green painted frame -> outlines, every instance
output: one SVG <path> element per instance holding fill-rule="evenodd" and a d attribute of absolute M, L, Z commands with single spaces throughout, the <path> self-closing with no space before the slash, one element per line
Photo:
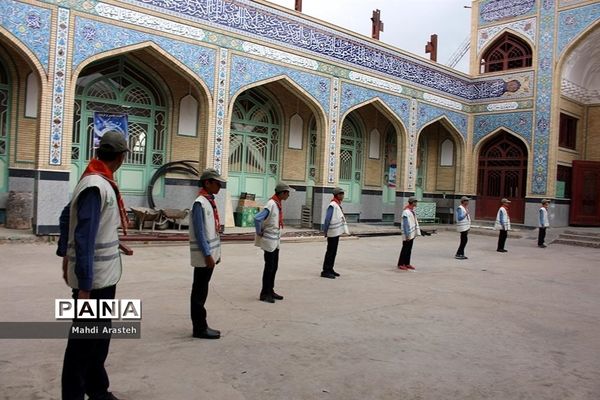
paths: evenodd
<path fill-rule="evenodd" d="M 364 135 L 358 120 L 350 113 L 344 120 L 342 127 L 339 163 L 339 186 L 343 188 L 347 194 L 344 201 L 350 203 L 360 203 L 362 184 L 364 158 L 363 141 Z M 344 164 L 349 166 L 348 170 L 344 169 Z"/>
<path fill-rule="evenodd" d="M 230 134 L 228 190 L 233 198 L 238 198 L 241 192 L 254 193 L 258 199 L 266 199 L 272 195 L 281 170 L 282 142 L 282 113 L 276 101 L 265 91 L 255 87 L 242 93 L 236 98 L 232 109 Z"/>
<path fill-rule="evenodd" d="M 147 185 L 155 171 L 165 163 L 167 158 L 168 132 L 168 109 L 166 91 L 144 69 L 124 56 L 95 62 L 84 69 L 80 75 L 75 96 L 72 153 L 72 170 L 70 186 L 73 188 L 87 164 L 92 153 L 91 146 L 93 115 L 94 111 L 128 113 L 129 144 L 132 151 L 116 175 L 123 194 L 144 195 L 147 189 Z M 154 187 L 154 196 L 164 195 L 164 179 L 161 178 Z M 79 81 L 96 74 L 100 75 L 79 84 Z M 136 151 L 143 144 L 143 149 Z"/>

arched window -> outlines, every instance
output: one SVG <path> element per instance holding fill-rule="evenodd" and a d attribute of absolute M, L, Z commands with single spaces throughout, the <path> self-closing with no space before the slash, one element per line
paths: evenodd
<path fill-rule="evenodd" d="M 532 65 L 532 52 L 531 48 L 526 42 L 512 34 L 506 32 L 494 42 L 484 54 L 482 59 L 481 64 L 485 73 L 501 71 L 518 68 L 529 67 Z"/>
<path fill-rule="evenodd" d="M 128 140 L 131 151 L 127 153 L 124 166 L 119 170 L 119 176 L 124 176 L 120 183 L 124 192 L 137 193 L 146 191 L 146 182 L 154 171 L 164 164 L 166 156 L 167 126 L 167 109 L 165 97 L 159 87 L 144 70 L 132 62 L 125 56 L 98 61 L 86 67 L 77 78 L 74 106 L 74 116 L 72 150 L 71 154 L 72 166 L 76 169 L 73 175 L 78 177 L 93 154 L 94 112 L 121 114 L 126 114 L 128 118 Z"/>
<path fill-rule="evenodd" d="M 352 181 L 361 182 L 362 163 L 362 135 L 356 121 L 349 117 L 348 116 L 345 120 L 342 127 L 342 131 L 340 157 L 340 164 L 339 177 L 340 181 Z"/>
<path fill-rule="evenodd" d="M 197 135 L 198 109 L 198 102 L 190 93 L 180 100 L 179 113 L 178 135 L 196 137 Z"/>
<path fill-rule="evenodd" d="M 280 174 L 280 157 L 281 149 L 280 142 L 281 122 L 280 113 L 269 93 L 258 88 L 254 88 L 241 93 L 236 99 L 232 110 L 230 130 L 229 153 L 229 173 L 228 187 L 234 197 L 243 192 L 255 193 L 257 198 L 263 199 L 272 194 L 272 190 Z"/>

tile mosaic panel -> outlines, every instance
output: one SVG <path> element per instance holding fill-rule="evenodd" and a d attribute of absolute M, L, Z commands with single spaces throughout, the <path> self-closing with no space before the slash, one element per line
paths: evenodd
<path fill-rule="evenodd" d="M 500 128 L 505 128 L 519 135 L 529 144 L 531 144 L 531 137 L 533 116 L 533 112 L 514 112 L 512 113 L 482 115 L 476 115 L 474 119 L 474 124 L 473 145 L 477 144 L 481 139 Z"/>
<path fill-rule="evenodd" d="M 551 114 L 552 77 L 554 61 L 555 34 L 554 30 L 555 22 L 555 0 L 542 0 L 539 27 L 541 33 L 537 49 L 538 67 L 536 85 L 536 109 L 534 122 L 533 157 L 532 185 L 531 192 L 537 195 L 546 195 L 547 185 L 549 146 L 549 130 Z"/>
<path fill-rule="evenodd" d="M 240 90 L 241 88 L 253 83 L 278 76 L 285 75 L 309 93 L 322 106 L 326 113 L 329 113 L 330 89 L 331 82 L 329 78 L 278 65 L 268 63 L 249 58 L 236 55 L 232 57 L 231 68 L 231 79 L 229 91 L 229 95 L 232 96 Z"/>
<path fill-rule="evenodd" d="M 479 21 L 480 25 L 496 22 L 502 20 L 535 13 L 536 9 L 536 0 L 483 0 L 480 2 L 479 13 Z"/>
<path fill-rule="evenodd" d="M 456 110 L 462 111 L 464 106 L 460 103 L 441 97 L 427 93 L 423 93 L 423 99 L 428 102 L 440 105 L 449 108 Z"/>
<path fill-rule="evenodd" d="M 468 132 L 467 127 L 467 116 L 459 113 L 443 109 L 423 103 L 419 103 L 418 108 L 418 114 L 417 131 L 421 131 L 422 128 L 432 121 L 444 116 L 452 123 L 457 130 L 466 140 Z"/>
<path fill-rule="evenodd" d="M 416 168 L 417 144 L 417 134 L 418 112 L 418 104 L 417 100 L 413 98 L 410 102 L 409 127 L 408 138 L 408 157 L 407 176 L 406 189 L 410 191 L 415 190 Z"/>
<path fill-rule="evenodd" d="M 0 3 L 0 25 L 25 44 L 38 59 L 40 63 L 47 72 L 49 63 L 49 51 L 50 45 L 49 41 L 52 22 L 52 14 L 50 10 L 43 8 L 11 0 L 2 0 Z"/>
<path fill-rule="evenodd" d="M 437 90 L 445 94 L 469 100 L 481 98 L 498 97 L 504 93 L 496 88 L 493 81 L 486 80 L 474 85 L 472 81 L 455 74 L 438 69 L 423 62 L 395 53 L 362 39 L 334 31 L 323 26 L 253 2 L 238 0 L 191 0 L 183 1 L 161 0 L 123 0 L 129 3 L 220 28 L 257 37 L 266 42 L 289 47 L 291 46 L 308 51 L 338 62 L 352 65 L 386 74 L 405 81 Z"/>
<path fill-rule="evenodd" d="M 331 99 L 332 109 L 329 115 L 330 120 L 329 125 L 330 129 L 327 148 L 328 148 L 328 163 L 327 169 L 328 176 L 327 181 L 330 185 L 337 181 L 335 174 L 335 170 L 337 161 L 337 137 L 340 113 L 340 80 L 337 78 L 333 78 L 331 93 Z"/>
<path fill-rule="evenodd" d="M 200 80 L 204 81 L 212 93 L 214 85 L 214 69 L 216 57 L 216 52 L 212 49 L 130 29 L 120 27 L 80 17 L 75 17 L 75 29 L 74 52 L 72 63 L 74 69 L 82 62 L 92 56 L 100 53 L 131 45 L 149 41 L 153 42 L 193 71 Z"/>
<path fill-rule="evenodd" d="M 509 29 L 522 34 L 530 39 L 534 44 L 536 41 L 536 17 L 505 24 L 493 26 L 478 30 L 477 52 L 478 52 L 489 44 L 493 40 L 494 40 L 497 34 L 505 29 Z"/>
<path fill-rule="evenodd" d="M 366 101 L 378 98 L 390 108 L 402 122 L 404 126 L 408 126 L 409 118 L 409 100 L 405 98 L 393 95 L 356 85 L 351 84 L 344 82 L 342 85 L 340 112 L 342 116 L 351 108 Z"/>
<path fill-rule="evenodd" d="M 69 38 L 70 10 L 59 7 L 57 29 L 55 45 L 54 72 L 53 83 L 53 91 L 51 117 L 50 147 L 49 162 L 50 165 L 61 165 L 64 109 L 65 84 L 67 72 L 67 60 L 69 48 Z"/>
<path fill-rule="evenodd" d="M 557 37 L 558 41 L 558 54 L 560 55 L 573 40 L 589 27 L 600 19 L 600 3 L 590 4 L 590 5 L 559 12 L 558 33 Z"/>
<path fill-rule="evenodd" d="M 224 127 L 227 99 L 227 89 L 229 65 L 228 64 L 228 49 L 220 49 L 219 56 L 218 72 L 217 95 L 217 102 L 215 116 L 215 131 L 213 157 L 213 167 L 221 174 L 223 159 Z"/>

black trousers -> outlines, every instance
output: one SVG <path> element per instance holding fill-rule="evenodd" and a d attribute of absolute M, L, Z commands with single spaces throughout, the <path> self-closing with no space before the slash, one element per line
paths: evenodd
<path fill-rule="evenodd" d="M 66 348 L 63 365 L 62 376 L 62 400 L 84 400 L 84 393 L 91 397 L 100 396 L 107 393 L 109 386 L 109 379 L 104 364 L 108 354 L 110 342 L 110 338 L 104 339 L 78 339 L 70 337 Z M 91 299 L 114 299 L 116 292 L 116 285 L 104 288 L 92 290 L 90 296 Z M 73 298 L 77 299 L 78 293 L 78 289 L 73 289 Z M 104 323 L 110 326 L 110 320 L 96 320 Z"/>
<path fill-rule="evenodd" d="M 497 250 L 504 250 L 506 241 L 507 240 L 508 232 L 507 230 L 500 230 L 499 232 L 498 245 Z"/>
<path fill-rule="evenodd" d="M 334 267 L 337 252 L 339 241 L 339 236 L 335 237 L 327 237 L 327 248 L 324 260 L 323 267 L 323 272 L 332 272 Z"/>
<path fill-rule="evenodd" d="M 264 262 L 265 262 L 262 279 L 262 286 L 261 295 L 270 295 L 273 293 L 274 289 L 275 276 L 278 268 L 279 252 L 279 247 L 272 252 L 264 251 Z"/>
<path fill-rule="evenodd" d="M 208 327 L 206 319 L 207 313 L 206 314 L 205 303 L 207 298 L 210 280 L 212 276 L 214 268 L 202 267 L 194 267 L 194 275 L 190 303 L 191 318 L 194 332 L 204 330 Z"/>
<path fill-rule="evenodd" d="M 538 239 L 538 246 L 540 246 L 544 244 L 546 235 L 546 227 L 541 227 L 539 228 Z"/>
<path fill-rule="evenodd" d="M 460 232 L 461 236 L 460 237 L 460 242 L 459 247 L 456 253 L 457 256 L 464 256 L 464 251 L 466 246 L 468 242 L 468 231 L 469 233 L 468 229 L 467 231 Z"/>
<path fill-rule="evenodd" d="M 413 245 L 414 239 L 409 240 L 403 241 L 402 247 L 398 263 L 398 266 L 405 265 L 410 265 L 411 254 Z"/>

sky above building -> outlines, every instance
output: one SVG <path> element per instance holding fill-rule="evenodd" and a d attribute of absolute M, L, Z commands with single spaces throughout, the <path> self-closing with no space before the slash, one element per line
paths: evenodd
<path fill-rule="evenodd" d="M 428 59 L 430 55 L 425 53 L 425 46 L 432 34 L 438 34 L 438 62 L 445 65 L 471 32 L 471 9 L 463 6 L 471 6 L 471 0 L 303 0 L 303 13 L 352 31 L 370 37 L 371 33 L 371 18 L 373 10 L 377 9 L 381 10 L 381 19 L 384 23 L 384 31 L 380 33 L 380 40 L 385 43 Z M 468 52 L 454 68 L 464 72 L 468 72 Z M 293 10 L 295 0 L 267 0 Z"/>

